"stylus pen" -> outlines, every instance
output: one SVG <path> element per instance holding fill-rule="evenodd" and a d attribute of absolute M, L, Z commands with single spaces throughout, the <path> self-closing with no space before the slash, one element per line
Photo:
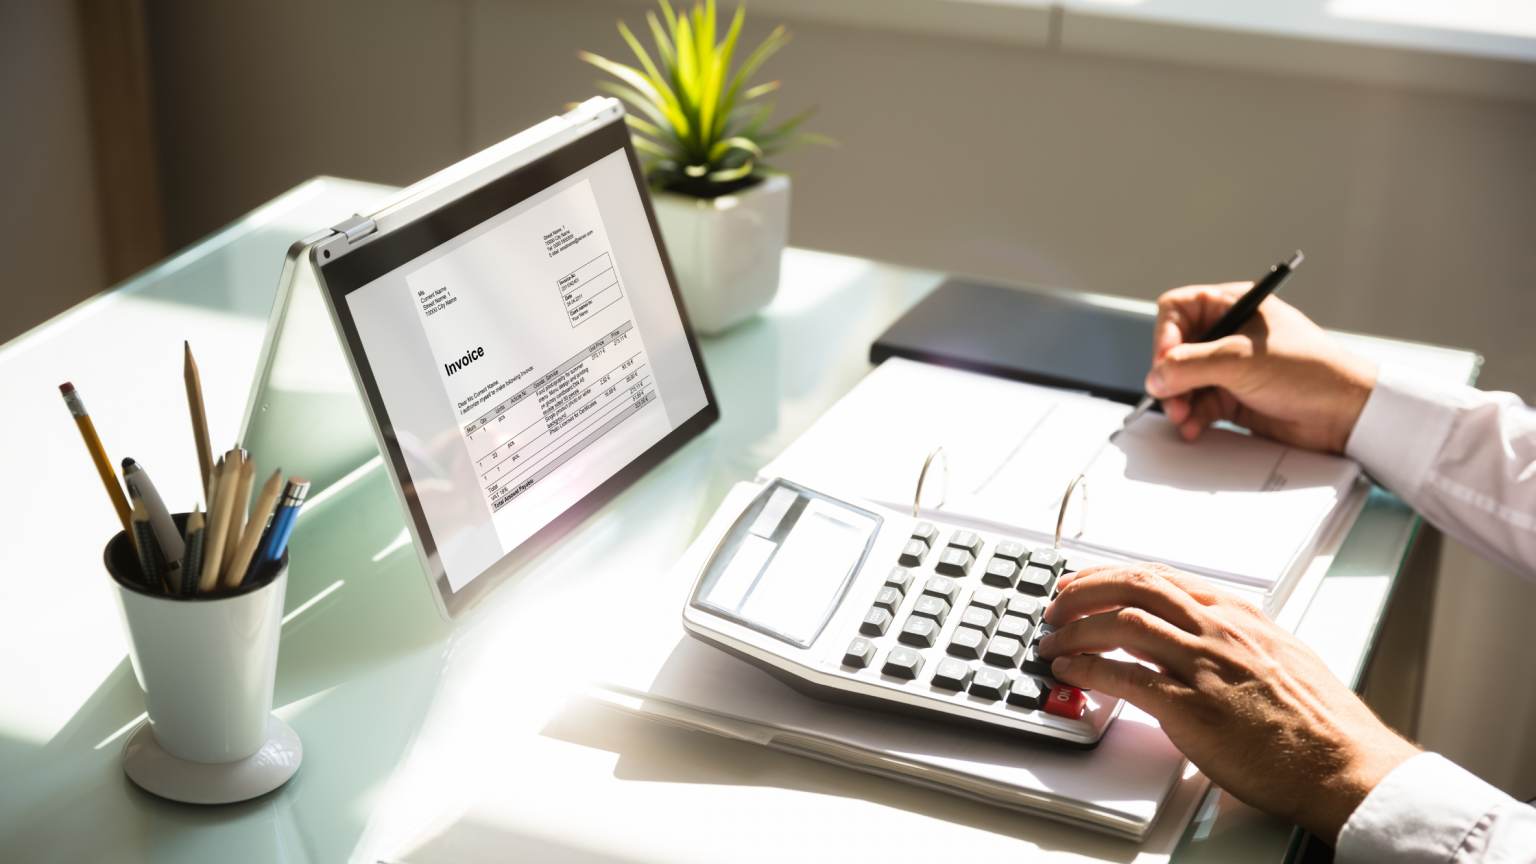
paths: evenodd
<path fill-rule="evenodd" d="M 1236 333 L 1252 316 L 1265 299 L 1277 292 L 1304 259 L 1304 254 L 1299 250 L 1287 259 L 1272 267 L 1270 272 L 1255 284 L 1201 337 L 1191 341 L 1195 343 L 1206 343 L 1216 341 Z M 1149 410 L 1158 401 L 1150 395 L 1144 395 L 1123 423 L 1121 429 L 1127 428 Z"/>
<path fill-rule="evenodd" d="M 240 585 L 250 581 L 270 562 L 279 560 L 284 552 L 299 511 L 311 483 L 303 477 L 290 477 L 278 502 L 276 512 Z"/>

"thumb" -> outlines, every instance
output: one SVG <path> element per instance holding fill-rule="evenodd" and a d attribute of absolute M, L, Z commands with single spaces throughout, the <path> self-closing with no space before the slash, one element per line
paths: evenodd
<path fill-rule="evenodd" d="M 1252 342 L 1242 335 L 1235 335 L 1209 343 L 1186 343 L 1174 347 L 1155 363 L 1146 380 L 1146 389 L 1149 394 L 1160 399 L 1183 395 L 1205 387 L 1222 387 L 1233 391 L 1246 363 L 1252 358 Z"/>

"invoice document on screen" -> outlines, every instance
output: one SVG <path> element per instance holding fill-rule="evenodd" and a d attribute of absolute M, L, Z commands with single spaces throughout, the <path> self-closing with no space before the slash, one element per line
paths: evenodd
<path fill-rule="evenodd" d="M 513 548 L 570 504 L 571 484 L 595 486 L 672 430 L 658 399 L 657 383 L 590 182 L 584 180 L 405 277 L 472 465 L 481 494 L 493 514 L 504 548 Z M 579 476 L 562 472 L 560 482 L 542 483 L 569 462 Z"/>
<path fill-rule="evenodd" d="M 1130 407 L 1103 399 L 895 358 L 882 364 L 758 474 L 761 479 L 782 476 L 832 495 L 841 492 L 907 511 L 912 506 L 920 472 L 929 453 L 943 447 L 923 488 L 923 508 L 941 515 L 1048 542 L 1054 535 L 1065 491 L 1076 476 L 1085 475 L 1086 496 L 1074 496 L 1063 525 L 1063 540 L 1136 560 L 1159 561 L 1213 578 L 1266 590 L 1303 569 L 1361 476 L 1358 463 L 1224 429 L 1210 429 L 1195 443 L 1183 442 L 1173 424 L 1160 414 L 1148 414 L 1116 436 Z"/>

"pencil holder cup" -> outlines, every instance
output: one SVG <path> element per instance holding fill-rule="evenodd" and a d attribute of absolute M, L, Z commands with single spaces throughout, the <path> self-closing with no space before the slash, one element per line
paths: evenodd
<path fill-rule="evenodd" d="M 130 736 L 123 753 L 125 772 L 142 788 L 172 800 L 211 804 L 245 800 L 275 789 L 296 772 L 303 750 L 294 731 L 271 713 L 288 566 L 287 553 L 238 590 L 204 597 L 188 597 L 145 586 L 129 535 L 120 531 L 107 546 L 104 558 L 128 638 L 131 663 L 145 698 L 148 720 Z"/>

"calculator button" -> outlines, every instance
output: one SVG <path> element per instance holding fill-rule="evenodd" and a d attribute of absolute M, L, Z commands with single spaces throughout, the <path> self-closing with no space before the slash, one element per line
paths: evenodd
<path fill-rule="evenodd" d="M 1018 707 L 1033 710 L 1040 709 L 1045 699 L 1048 689 L 1040 679 L 1027 675 L 1017 677 L 1013 682 L 1007 698 L 1009 704 Z"/>
<path fill-rule="evenodd" d="M 1051 676 L 1051 662 L 1040 657 L 1038 649 L 1039 644 L 1038 633 L 1036 639 L 1030 642 L 1024 653 L 1024 657 L 1020 665 L 1024 672 L 1031 675 L 1044 676 Z"/>
<path fill-rule="evenodd" d="M 1079 689 L 1057 684 L 1049 693 L 1043 710 L 1047 713 L 1075 720 L 1080 719 L 1083 715 L 1087 707 L 1086 698 Z"/>
<path fill-rule="evenodd" d="M 1014 587 L 1018 579 L 1019 567 L 1014 561 L 995 556 L 989 560 L 981 579 L 985 584 L 1008 588 Z"/>
<path fill-rule="evenodd" d="M 920 566 L 929 550 L 928 546 L 922 541 L 917 539 L 910 539 L 905 545 L 898 559 L 900 564 L 907 567 L 915 567 Z"/>
<path fill-rule="evenodd" d="M 935 567 L 938 572 L 961 577 L 967 576 L 976 559 L 968 550 L 954 547 L 948 547 L 943 550 Z"/>
<path fill-rule="evenodd" d="M 996 636 L 991 639 L 983 656 L 983 660 L 990 664 L 998 666 L 1013 667 L 1017 666 L 1024 651 L 1024 646 L 1016 639 L 1004 636 Z"/>
<path fill-rule="evenodd" d="M 980 587 L 975 590 L 969 600 L 970 605 L 986 609 L 996 615 L 1001 615 L 1009 603 L 1009 596 L 996 588 L 986 587 Z"/>
<path fill-rule="evenodd" d="M 905 595 L 909 591 L 913 581 L 913 575 L 905 568 L 897 566 L 891 569 L 886 578 L 884 583 L 886 586 L 893 587 L 900 591 Z"/>
<path fill-rule="evenodd" d="M 1061 574 L 1066 562 L 1059 550 L 1048 548 L 1038 548 L 1031 553 L 1028 563 L 1032 566 L 1036 566 L 1050 570 L 1053 577 Z"/>
<path fill-rule="evenodd" d="M 972 676 L 972 669 L 967 663 L 951 658 L 945 658 L 939 662 L 933 678 L 933 685 L 956 691 L 964 690 Z"/>
<path fill-rule="evenodd" d="M 1031 622 L 1023 617 L 1009 614 L 1003 617 L 998 624 L 996 630 L 997 634 L 1012 637 L 1024 643 L 1032 628 Z"/>
<path fill-rule="evenodd" d="M 1023 543 L 1016 541 L 1003 541 L 998 543 L 994 552 L 995 556 L 1013 561 L 1021 565 L 1029 556 L 1028 550 Z"/>
<path fill-rule="evenodd" d="M 910 648 L 897 646 L 890 651 L 882 668 L 883 674 L 909 680 L 915 679 L 920 672 L 924 663 L 923 656 L 917 651 Z"/>
<path fill-rule="evenodd" d="M 1011 681 L 1008 675 L 1000 670 L 983 667 L 975 672 L 968 691 L 971 695 L 986 699 L 997 700 L 1002 699 L 1009 690 Z"/>
<path fill-rule="evenodd" d="M 965 530 L 957 530 L 952 533 L 947 545 L 952 548 L 959 548 L 968 551 L 973 558 L 979 555 L 983 542 L 979 535 L 974 532 Z"/>
<path fill-rule="evenodd" d="M 1008 606 L 1006 614 L 1024 617 L 1032 623 L 1037 623 L 1041 620 L 1045 607 L 1044 601 L 1027 595 L 1014 595 L 1008 599 Z"/>
<path fill-rule="evenodd" d="M 901 643 L 925 648 L 932 647 L 935 643 L 941 626 L 932 619 L 919 616 L 915 614 L 908 618 L 901 630 L 898 639 Z"/>
<path fill-rule="evenodd" d="M 850 644 L 843 658 L 843 664 L 859 668 L 866 668 L 874 655 L 875 647 L 872 641 L 863 637 L 856 637 Z"/>
<path fill-rule="evenodd" d="M 1040 597 L 1049 597 L 1056 581 L 1056 575 L 1050 570 L 1043 567 L 1038 567 L 1032 563 L 1021 572 L 1017 586 L 1020 592 Z"/>
<path fill-rule="evenodd" d="M 859 628 L 859 632 L 867 636 L 880 636 L 884 635 L 893 619 L 890 612 L 877 606 L 870 609 L 864 617 Z"/>
<path fill-rule="evenodd" d="M 975 606 L 970 606 L 962 614 L 960 623 L 964 626 L 975 628 L 991 636 L 997 625 L 997 618 L 990 610 Z"/>
<path fill-rule="evenodd" d="M 873 605 L 894 614 L 903 600 L 903 594 L 895 588 L 886 585 L 880 589 Z"/>
<path fill-rule="evenodd" d="M 923 589 L 924 594 L 942 598 L 953 606 L 959 592 L 959 585 L 953 579 L 942 576 L 935 576 L 929 578 Z"/>
<path fill-rule="evenodd" d="M 912 611 L 913 615 L 932 619 L 941 626 L 945 623 L 952 607 L 940 597 L 929 595 L 923 595 L 917 599 Z"/>
<path fill-rule="evenodd" d="M 937 528 L 929 522 L 925 521 L 917 523 L 912 532 L 912 538 L 922 541 L 925 545 L 931 548 L 937 543 L 939 535 Z"/>
<path fill-rule="evenodd" d="M 981 657 L 988 636 L 980 631 L 967 627 L 958 627 L 954 633 L 946 650 L 949 654 L 969 659 L 977 659 Z"/>

